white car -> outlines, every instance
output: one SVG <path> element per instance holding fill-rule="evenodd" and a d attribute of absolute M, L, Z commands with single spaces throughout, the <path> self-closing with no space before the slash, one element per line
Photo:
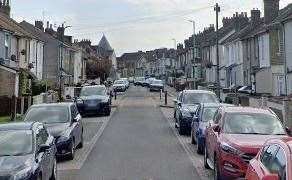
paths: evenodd
<path fill-rule="evenodd" d="M 130 84 L 128 78 L 121 78 L 119 79 L 125 81 L 127 88 L 129 88 Z"/>
<path fill-rule="evenodd" d="M 122 80 L 116 80 L 113 85 L 113 91 L 118 92 L 125 92 L 127 89 L 127 85 L 126 81 Z"/>

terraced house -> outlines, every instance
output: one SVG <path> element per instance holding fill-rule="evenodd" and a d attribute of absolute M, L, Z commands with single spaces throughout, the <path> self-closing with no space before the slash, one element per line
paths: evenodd
<path fill-rule="evenodd" d="M 10 17 L 10 6 L 9 1 L 5 0 L 0 2 L 0 68 L 0 84 L 3 84 L 0 88 L 0 96 L 9 96 L 7 97 L 16 96 L 26 96 L 31 94 L 31 79 L 42 79 L 43 65 L 44 42 L 23 28 L 15 21 Z"/>

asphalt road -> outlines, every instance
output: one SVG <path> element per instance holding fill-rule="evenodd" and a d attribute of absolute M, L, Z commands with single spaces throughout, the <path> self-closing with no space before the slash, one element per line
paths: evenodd
<path fill-rule="evenodd" d="M 63 170 L 59 171 L 59 176 L 61 180 L 200 180 L 199 176 L 194 167 L 188 155 L 171 129 L 167 120 L 166 120 L 157 104 L 151 96 L 153 95 L 146 91 L 146 89 L 133 87 L 129 89 L 125 96 L 109 121 L 102 134 L 93 147 L 80 169 L 70 170 Z"/>

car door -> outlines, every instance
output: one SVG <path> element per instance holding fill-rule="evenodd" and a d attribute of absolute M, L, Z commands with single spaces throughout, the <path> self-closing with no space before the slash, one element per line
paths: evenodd
<path fill-rule="evenodd" d="M 184 93 L 181 93 L 178 98 L 177 107 L 177 111 L 176 115 L 177 117 L 176 116 L 177 123 L 179 123 L 181 115 L 182 107 Z"/>
<path fill-rule="evenodd" d="M 81 141 L 81 135 L 82 131 L 81 118 L 80 114 L 78 112 L 76 105 L 72 104 L 70 107 L 71 111 L 72 130 L 72 134 L 74 137 L 75 141 L 75 145 L 78 145 Z"/>
<path fill-rule="evenodd" d="M 212 162 L 214 162 L 214 155 L 213 157 L 215 150 L 216 152 L 217 146 L 217 141 L 219 133 L 217 132 L 215 132 L 214 128 L 218 125 L 219 125 L 222 119 L 222 111 L 219 109 L 216 114 L 214 118 L 214 125 L 210 124 L 210 127 L 208 131 L 209 135 L 208 133 L 208 147 L 207 152 L 208 150 L 209 157 Z"/>
<path fill-rule="evenodd" d="M 39 127 L 36 132 L 36 151 L 36 158 L 39 165 L 39 168 L 42 174 L 43 179 L 47 180 L 49 176 L 49 164 L 50 162 L 49 155 L 48 151 L 44 152 L 39 152 L 40 148 L 41 145 L 45 144 L 43 137 L 44 137 L 42 133 L 43 133 L 43 127 Z"/>
<path fill-rule="evenodd" d="M 274 145 L 270 145 L 266 147 L 265 147 L 262 152 L 259 158 L 259 162 L 258 160 L 257 163 L 252 164 L 252 169 L 251 169 L 254 173 L 254 178 L 259 180 L 263 178 L 264 176 L 269 174 L 270 169 L 270 165 L 276 154 L 279 148 L 278 146 Z"/>
<path fill-rule="evenodd" d="M 191 129 L 195 130 L 193 132 L 197 139 L 198 137 L 199 129 L 199 125 L 201 120 L 201 116 L 203 109 L 203 107 L 201 106 L 199 106 L 198 109 L 197 109 L 193 119 L 192 126 L 194 127 Z"/>
<path fill-rule="evenodd" d="M 269 170 L 270 174 L 278 174 L 280 180 L 286 180 L 287 174 L 287 161 L 284 149 L 279 146 L 278 147 L 278 151 L 276 153 L 270 161 L 270 163 L 265 167 Z"/>
<path fill-rule="evenodd" d="M 50 135 L 49 134 L 45 128 L 43 126 L 40 130 L 40 135 L 42 138 L 43 144 L 49 145 L 50 147 L 45 154 L 47 157 L 46 156 L 47 162 L 47 166 L 49 175 L 50 177 L 52 170 L 53 172 L 54 160 L 55 162 L 56 149 L 54 141 L 54 137 Z"/>

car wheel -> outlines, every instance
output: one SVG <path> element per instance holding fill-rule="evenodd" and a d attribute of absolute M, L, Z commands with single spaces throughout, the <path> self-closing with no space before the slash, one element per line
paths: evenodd
<path fill-rule="evenodd" d="M 75 155 L 75 143 L 74 138 L 71 143 L 70 150 L 69 159 L 72 160 L 74 159 Z"/>
<path fill-rule="evenodd" d="M 221 177 L 219 168 L 219 164 L 216 157 L 214 159 L 214 180 L 221 180 Z"/>
<path fill-rule="evenodd" d="M 54 163 L 54 164 L 51 177 L 50 176 L 50 180 L 56 180 L 57 178 L 57 162 L 55 158 Z"/>
<path fill-rule="evenodd" d="M 208 159 L 207 146 L 205 146 L 204 151 L 204 166 L 206 169 L 210 169 L 210 167 L 207 161 Z"/>
<path fill-rule="evenodd" d="M 184 135 L 185 133 L 185 131 L 180 122 L 179 123 L 179 133 L 180 135 Z"/>
<path fill-rule="evenodd" d="M 81 138 L 79 139 L 81 139 L 79 144 L 78 147 L 79 148 L 83 148 L 84 143 L 83 130 L 82 128 Z"/>
<path fill-rule="evenodd" d="M 193 131 L 191 129 L 191 143 L 195 145 L 196 143 L 197 145 L 197 143 L 193 135 Z"/>
<path fill-rule="evenodd" d="M 199 154 L 203 154 L 204 152 L 204 150 L 202 144 L 198 143 L 197 146 L 197 153 Z"/>
<path fill-rule="evenodd" d="M 37 180 L 42 180 L 42 174 L 40 174 L 37 176 Z"/>
<path fill-rule="evenodd" d="M 111 112 L 111 108 L 109 107 L 108 107 L 105 113 L 106 116 L 110 116 Z"/>

